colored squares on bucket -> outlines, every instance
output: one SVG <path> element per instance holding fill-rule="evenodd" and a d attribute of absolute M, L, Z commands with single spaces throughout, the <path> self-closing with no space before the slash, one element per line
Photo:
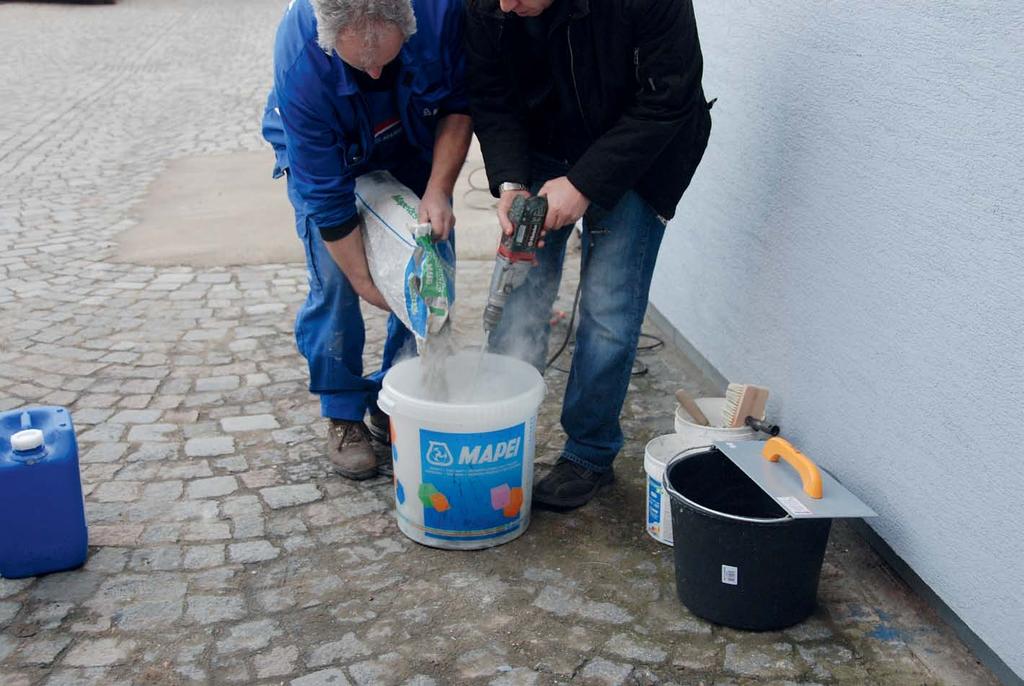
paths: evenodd
<path fill-rule="evenodd" d="M 418 496 L 425 509 L 433 509 L 439 512 L 446 512 L 451 506 L 445 495 L 438 491 L 434 485 L 429 483 L 424 483 L 419 486 Z"/>
<path fill-rule="evenodd" d="M 524 500 L 522 488 L 517 487 L 511 489 L 509 495 L 509 501 L 503 508 L 503 515 L 510 518 L 518 516 Z"/>
<path fill-rule="evenodd" d="M 418 496 L 425 508 L 431 508 L 433 504 L 432 505 L 431 497 L 439 491 L 431 483 L 424 483 L 420 485 L 418 492 Z"/>
<path fill-rule="evenodd" d="M 523 503 L 523 492 L 521 487 L 511 487 L 506 483 L 499 486 L 492 488 L 490 492 L 492 509 L 497 510 L 501 510 L 505 517 L 516 517 L 519 513 Z"/>
<path fill-rule="evenodd" d="M 405 494 L 403 485 L 396 478 L 395 485 L 396 499 L 399 504 L 404 504 L 405 500 Z"/>
<path fill-rule="evenodd" d="M 508 484 L 506 483 L 491 489 L 490 493 L 492 509 L 496 510 L 501 510 L 509 503 L 511 490 Z"/>
<path fill-rule="evenodd" d="M 450 508 L 450 505 L 446 497 L 440 493 L 434 493 L 430 499 L 435 510 L 439 512 L 444 512 Z"/>

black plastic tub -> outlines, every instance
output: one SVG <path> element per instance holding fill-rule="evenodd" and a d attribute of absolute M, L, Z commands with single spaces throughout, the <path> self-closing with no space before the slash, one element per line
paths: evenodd
<path fill-rule="evenodd" d="M 663 482 L 671 501 L 677 594 L 684 605 L 695 614 L 712 622 L 739 629 L 763 631 L 785 628 L 806 619 L 815 609 L 819 577 L 832 519 L 794 519 L 739 468 L 714 446 L 689 450 L 668 461 Z"/>

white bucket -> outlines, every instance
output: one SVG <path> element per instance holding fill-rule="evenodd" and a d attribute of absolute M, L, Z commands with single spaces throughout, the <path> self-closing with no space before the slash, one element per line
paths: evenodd
<path fill-rule="evenodd" d="M 676 433 L 685 438 L 686 446 L 682 449 L 687 449 L 709 445 L 722 441 L 753 440 L 758 433 L 752 428 L 745 426 L 732 428 L 728 427 L 704 426 L 694 423 L 692 418 L 686 410 L 677 405 L 675 417 L 675 427 Z M 726 398 L 696 398 L 695 402 L 708 419 L 712 425 L 720 421 L 726 405 Z"/>
<path fill-rule="evenodd" d="M 667 434 L 651 440 L 645 448 L 644 467 L 647 478 L 646 513 L 646 530 L 655 540 L 668 545 L 673 545 L 672 521 L 670 501 L 663 487 L 663 474 L 668 460 L 683 451 L 685 439 L 678 434 Z"/>
<path fill-rule="evenodd" d="M 683 451 L 721 441 L 733 441 L 752 440 L 757 437 L 757 432 L 749 427 L 730 428 L 699 425 L 693 422 L 692 417 L 681 406 L 677 406 L 675 418 L 676 433 L 655 438 L 646 445 L 644 464 L 647 479 L 646 531 L 655 539 L 670 546 L 674 540 L 669 499 L 664 491 L 662 479 L 666 463 L 673 457 Z M 711 422 L 719 421 L 725 408 L 726 398 L 699 398 L 694 401 Z"/>
<path fill-rule="evenodd" d="M 518 538 L 529 526 L 534 464 L 536 419 L 546 386 L 534 367 L 511 357 L 463 351 L 448 358 L 445 371 L 449 393 L 446 401 L 430 399 L 424 389 L 419 357 L 399 363 L 386 374 L 377 404 L 390 415 L 397 523 L 402 533 L 420 544 L 445 549 L 477 549 L 495 546 Z"/>

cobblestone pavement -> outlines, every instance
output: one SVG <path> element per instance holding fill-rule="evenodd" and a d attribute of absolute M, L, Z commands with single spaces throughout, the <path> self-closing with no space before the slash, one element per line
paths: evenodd
<path fill-rule="evenodd" d="M 263 149 L 256 126 L 268 82 L 271 37 L 283 1 L 122 0 L 113 6 L 0 4 L 0 310 L 0 411 L 38 402 L 69 406 L 77 425 L 92 547 L 85 569 L 38 579 L 0 580 L 0 680 L 3 684 L 252 683 L 330 684 L 775 683 L 991 683 L 991 677 L 845 526 L 836 526 L 821 585 L 822 607 L 809 622 L 780 633 L 746 634 L 712 626 L 690 616 L 674 598 L 671 552 L 643 533 L 642 447 L 649 438 L 671 429 L 672 390 L 681 384 L 695 392 L 712 390 L 689 363 L 665 349 L 642 355 L 651 372 L 635 380 L 623 417 L 629 441 L 618 464 L 619 482 L 599 501 L 572 515 L 536 514 L 530 533 L 511 545 L 473 554 L 433 551 L 407 541 L 393 524 L 388 480 L 351 484 L 331 475 L 320 453 L 323 430 L 291 337 L 292 317 L 306 287 L 302 265 L 210 269 L 150 268 L 113 263 L 111 236 L 132 226 L 132 208 L 168 159 L 176 156 Z M 461 336 L 473 338 L 489 264 L 462 266 Z M 559 445 L 558 407 L 565 376 L 555 372 L 540 420 L 541 451 Z M 375 317 L 367 350 L 379 347 L 381 326 Z"/>

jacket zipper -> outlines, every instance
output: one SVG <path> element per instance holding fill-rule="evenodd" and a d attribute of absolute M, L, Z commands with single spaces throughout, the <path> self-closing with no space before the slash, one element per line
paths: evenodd
<path fill-rule="evenodd" d="M 574 57 L 571 40 L 571 18 L 567 26 L 567 42 L 570 61 L 570 71 L 572 79 L 574 91 L 583 124 L 587 132 L 588 136 L 593 137 L 588 124 L 582 103 L 575 74 Z"/>

